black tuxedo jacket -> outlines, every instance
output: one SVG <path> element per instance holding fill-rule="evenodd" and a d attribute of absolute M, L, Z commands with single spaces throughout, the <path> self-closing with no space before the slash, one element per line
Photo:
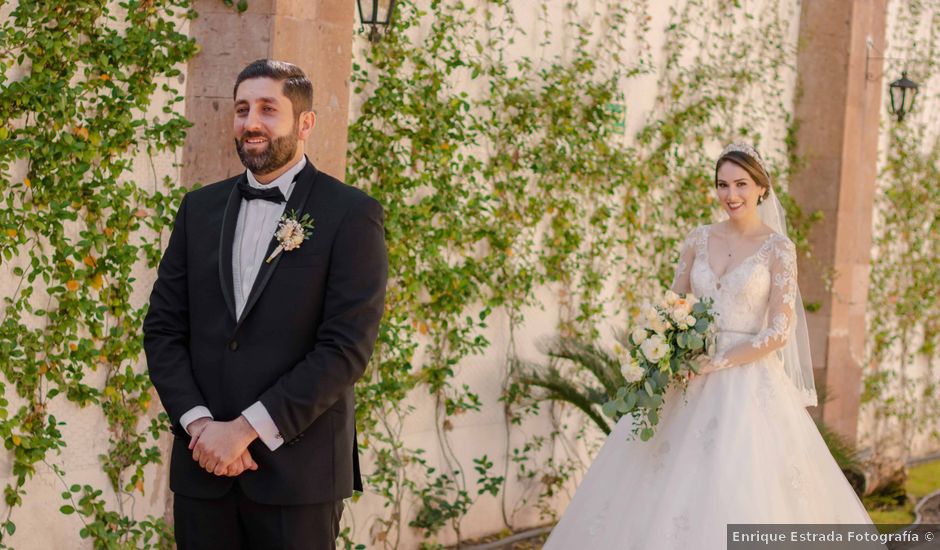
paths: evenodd
<path fill-rule="evenodd" d="M 232 246 L 241 200 L 236 184 L 245 174 L 190 192 L 183 198 L 150 298 L 150 306 L 144 322 L 144 344 L 150 377 L 170 418 L 174 435 L 169 486 L 174 492 L 199 499 L 223 496 L 236 481 L 251 500 L 274 505 L 311 504 L 349 497 L 354 487 L 361 490 L 355 435 L 354 383 L 363 373 L 372 352 L 384 306 L 387 266 L 382 206 L 366 194 L 316 170 L 308 161 L 299 175 L 284 212 L 308 213 L 314 220 L 312 234 L 298 249 L 281 253 L 270 263 L 262 264 L 241 316 L 236 320 L 232 268 Z M 216 476 L 201 469 L 187 448 L 189 438 L 178 421 L 183 414 L 199 404 L 207 407 L 218 421 L 232 420 L 258 399 L 263 403 L 286 443 L 273 452 L 257 439 L 248 448 L 259 468 L 234 478 Z M 277 244 L 273 234 L 266 258 Z"/>

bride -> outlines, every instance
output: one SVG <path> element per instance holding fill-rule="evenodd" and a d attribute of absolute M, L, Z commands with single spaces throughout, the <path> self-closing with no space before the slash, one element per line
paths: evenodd
<path fill-rule="evenodd" d="M 631 416 L 621 418 L 589 469 L 565 513 L 543 548 L 551 550 L 592 549 L 726 549 L 726 524 L 769 523 L 806 524 L 871 524 L 870 518 L 833 459 L 805 407 L 817 405 L 803 309 L 797 285 L 795 245 L 786 237 L 784 216 L 761 157 L 750 145 L 732 144 L 725 148 L 716 164 L 715 182 L 717 197 L 729 219 L 694 229 L 685 241 L 672 286 L 673 292 L 713 297 L 718 326 L 717 351 L 689 383 L 685 395 L 674 389 L 668 392 L 657 431 L 649 441 L 631 440 Z"/>

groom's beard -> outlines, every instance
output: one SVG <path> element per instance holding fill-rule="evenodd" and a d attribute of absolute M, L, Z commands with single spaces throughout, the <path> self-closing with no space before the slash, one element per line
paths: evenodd
<path fill-rule="evenodd" d="M 250 152 L 245 150 L 244 145 L 245 140 L 257 137 L 269 137 L 259 132 L 244 133 L 240 138 L 236 137 L 235 142 L 237 153 L 244 166 L 256 175 L 263 175 L 274 171 L 284 166 L 293 158 L 298 140 L 296 134 L 293 130 L 290 134 L 278 137 L 272 140 L 268 138 L 267 147 L 258 152 Z"/>

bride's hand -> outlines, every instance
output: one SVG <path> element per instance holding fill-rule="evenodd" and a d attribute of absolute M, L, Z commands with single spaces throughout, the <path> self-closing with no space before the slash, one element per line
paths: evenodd
<path fill-rule="evenodd" d="M 710 358 L 704 355 L 700 355 L 691 360 L 692 368 L 690 368 L 687 375 L 687 379 L 690 381 L 696 377 L 705 374 L 710 360 Z"/>
<path fill-rule="evenodd" d="M 696 376 L 700 376 L 709 374 L 721 368 L 720 364 L 715 362 L 713 358 L 706 355 L 701 355 L 693 359 L 697 372 L 697 373 L 690 371 L 689 379 L 690 380 Z"/>

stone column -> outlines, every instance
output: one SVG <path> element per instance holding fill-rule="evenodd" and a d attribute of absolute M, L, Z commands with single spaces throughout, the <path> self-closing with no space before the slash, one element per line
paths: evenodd
<path fill-rule="evenodd" d="M 816 412 L 828 426 L 854 442 L 856 438 L 863 362 L 865 353 L 867 292 L 869 281 L 873 201 L 875 186 L 880 111 L 883 107 L 880 59 L 866 62 L 869 40 L 883 52 L 886 22 L 886 0 L 814 0 L 801 3 L 798 73 L 801 93 L 796 105 L 798 153 L 805 163 L 791 182 L 790 192 L 805 212 L 821 211 L 824 217 L 810 232 L 811 256 L 799 258 L 800 283 L 805 303 L 819 305 L 818 311 L 807 313 L 817 388 L 828 390 L 828 400 Z"/>
<path fill-rule="evenodd" d="M 271 58 L 291 62 L 301 67 L 312 81 L 317 124 L 305 150 L 312 162 L 325 172 L 342 179 L 345 167 L 350 85 L 352 35 L 356 17 L 355 2 L 348 0 L 249 0 L 247 12 L 242 13 L 218 0 L 196 0 L 194 4 L 199 16 L 191 25 L 191 34 L 199 43 L 202 51 L 189 62 L 186 89 L 186 117 L 195 125 L 190 129 L 183 153 L 182 183 L 189 186 L 197 182 L 205 184 L 219 180 L 244 170 L 237 157 L 232 140 L 233 88 L 235 79 L 243 67 L 256 59 Z"/>

